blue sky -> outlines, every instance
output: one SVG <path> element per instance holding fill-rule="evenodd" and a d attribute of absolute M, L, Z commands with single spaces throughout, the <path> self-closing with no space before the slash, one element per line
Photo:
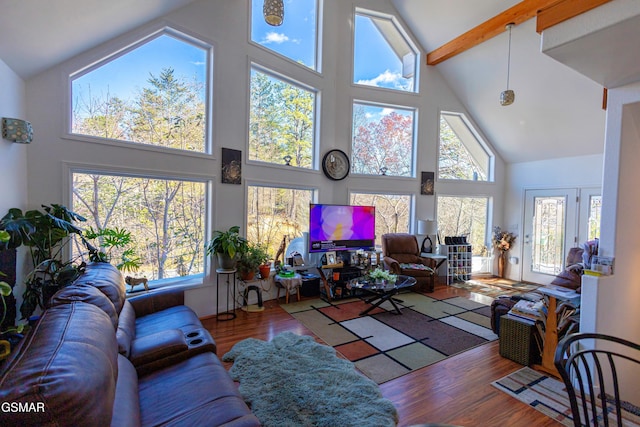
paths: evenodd
<path fill-rule="evenodd" d="M 139 89 L 148 86 L 147 82 L 151 74 L 157 77 L 164 68 L 174 68 L 176 76 L 190 79 L 194 78 L 200 82 L 204 82 L 206 71 L 206 50 L 184 42 L 165 34 L 102 66 L 75 80 L 74 85 L 81 85 L 84 90 L 90 85 L 94 96 L 101 93 L 106 96 L 107 88 L 112 96 L 116 95 L 122 99 L 132 99 Z"/>
<path fill-rule="evenodd" d="M 203 83 L 206 75 L 206 51 L 198 47 L 176 39 L 168 35 L 163 35 L 79 78 L 74 81 L 74 94 L 78 94 L 78 85 L 85 90 L 91 84 L 92 95 L 106 95 L 107 90 L 113 95 L 125 100 L 134 98 L 138 91 L 148 85 L 147 81 L 151 73 L 157 76 L 163 68 L 173 67 L 178 77 L 194 78 Z M 316 66 L 315 37 L 317 13 L 316 0 L 285 0 L 285 11 L 283 25 L 276 27 L 266 24 L 262 16 L 263 0 L 252 0 L 252 39 L 263 46 L 312 68 Z M 358 14 L 356 18 L 357 34 L 355 44 L 354 82 L 380 87 L 398 88 L 407 83 L 400 78 L 401 62 L 369 19 Z"/>

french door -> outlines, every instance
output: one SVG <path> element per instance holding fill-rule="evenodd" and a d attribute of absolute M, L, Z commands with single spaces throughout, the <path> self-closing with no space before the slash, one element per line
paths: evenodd
<path fill-rule="evenodd" d="M 544 284 L 550 283 L 565 267 L 566 256 L 570 248 L 578 245 L 599 235 L 600 189 L 594 188 L 571 188 L 567 189 L 528 190 L 525 194 L 525 208 L 523 250 L 523 265 L 522 280 Z"/>
<path fill-rule="evenodd" d="M 565 249 L 571 247 L 578 238 L 575 234 L 576 226 L 576 209 L 577 189 L 557 189 L 555 190 L 527 190 L 525 197 L 525 219 L 523 255 L 523 280 L 545 284 L 550 282 L 551 278 L 563 270 Z"/>

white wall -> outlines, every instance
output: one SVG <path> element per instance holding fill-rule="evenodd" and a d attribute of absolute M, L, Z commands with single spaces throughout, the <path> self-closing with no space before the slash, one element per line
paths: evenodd
<path fill-rule="evenodd" d="M 603 198 L 599 255 L 615 258 L 614 275 L 600 278 L 587 276 L 583 278 L 582 295 L 581 332 L 594 332 L 616 336 L 636 343 L 640 343 L 640 323 L 637 316 L 640 311 L 640 287 L 637 279 L 640 260 L 640 227 L 638 227 L 638 212 L 640 212 L 640 200 L 637 196 L 637 183 L 640 178 L 640 169 L 637 162 L 640 157 L 640 82 L 623 87 L 609 90 L 605 155 L 605 172 L 603 182 Z M 621 369 L 620 377 L 625 379 L 623 387 L 627 387 L 626 396 L 636 396 L 632 403 L 640 404 L 640 371 L 635 367 Z"/>
<path fill-rule="evenodd" d="M 9 208 L 19 208 L 24 210 L 27 204 L 27 145 L 12 142 L 0 138 L 0 167 L 1 171 L 0 188 L 0 216 L 4 215 Z M 0 117 L 18 118 L 26 120 L 31 120 L 26 111 L 25 100 L 25 82 L 0 59 L 0 88 L 2 88 L 2 95 L 0 95 Z M 22 288 L 17 286 L 13 292 L 17 300 L 17 308 L 21 303 Z M 23 251 L 19 251 L 17 263 L 19 266 L 23 264 L 25 259 Z M 16 283 L 21 283 L 23 275 L 18 267 Z M 17 319 L 21 316 L 17 310 Z M 36 139 L 39 134 L 35 134 Z"/>
<path fill-rule="evenodd" d="M 524 232 L 524 206 L 525 190 L 532 189 L 577 188 L 596 187 L 601 187 L 603 170 L 603 155 L 589 155 L 532 162 L 509 164 L 506 169 L 504 220 L 503 227 L 517 234 L 516 243 L 508 256 L 517 256 L 521 262 L 517 264 L 509 264 L 506 271 L 507 277 L 514 280 L 522 280 L 522 244 Z"/>
<path fill-rule="evenodd" d="M 165 17 L 165 22 L 214 44 L 214 150 L 212 156 L 181 156 L 111 145 L 90 143 L 64 137 L 68 74 L 100 58 L 111 50 L 128 44 L 144 33 L 144 29 L 120 37 L 55 67 L 31 79 L 27 86 L 27 102 L 34 127 L 40 136 L 29 148 L 29 203 L 33 205 L 56 202 L 69 204 L 67 168 L 71 165 L 114 165 L 125 170 L 144 171 L 187 171 L 191 176 L 212 178 L 214 188 L 212 229 L 225 229 L 234 224 L 246 228 L 245 205 L 247 183 L 284 183 L 317 188 L 320 202 L 347 203 L 349 191 L 386 191 L 416 194 L 416 215 L 421 218 L 435 216 L 435 196 L 419 196 L 419 178 L 375 177 L 350 177 L 338 183 L 325 178 L 320 171 L 301 171 L 282 166 L 264 166 L 246 162 L 247 136 L 249 62 L 254 61 L 301 81 L 310 81 L 321 91 L 320 156 L 331 148 L 339 148 L 350 153 L 351 115 L 351 101 L 364 98 L 363 90 L 351 84 L 352 18 L 355 5 L 377 11 L 393 14 L 395 10 L 389 0 L 363 0 L 356 2 L 325 0 L 322 74 L 311 73 L 294 64 L 274 59 L 273 55 L 258 47 L 248 43 L 248 1 L 207 0 L 195 3 Z M 420 62 L 420 96 L 411 94 L 393 97 L 418 108 L 419 125 L 417 171 L 435 171 L 438 134 L 438 114 L 440 110 L 467 112 L 448 87 L 436 68 L 426 66 L 423 56 Z M 243 151 L 243 186 L 219 184 L 219 157 L 221 146 Z M 215 312 L 215 291 L 207 287 L 190 291 L 187 300 L 201 316 Z M 481 191 L 501 205 L 504 170 L 503 162 L 496 158 L 497 183 L 481 184 Z M 448 194 L 477 194 L 477 186 L 466 184 L 450 184 L 446 187 L 436 182 L 436 192 L 443 190 Z M 389 96 L 382 89 L 372 101 L 385 101 Z M 204 284 L 215 284 L 215 277 L 207 277 Z"/>
<path fill-rule="evenodd" d="M 0 200 L 0 211 L 3 215 L 8 209 L 13 207 L 24 208 L 27 200 L 27 146 L 19 143 L 13 143 L 5 139 L 0 139 L 0 163 L 2 170 L 2 190 Z M 2 96 L 0 96 L 0 117 L 18 118 L 28 120 L 25 105 L 25 84 L 0 58 L 0 87 L 2 87 Z"/>

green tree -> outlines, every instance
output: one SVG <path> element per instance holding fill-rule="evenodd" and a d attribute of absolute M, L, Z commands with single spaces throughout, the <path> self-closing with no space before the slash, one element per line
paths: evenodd
<path fill-rule="evenodd" d="M 275 78 L 254 70 L 251 76 L 250 95 L 249 159 L 282 164 L 284 156 L 290 156 L 292 160 L 291 165 L 308 168 L 312 166 L 315 96 L 313 92 Z"/>

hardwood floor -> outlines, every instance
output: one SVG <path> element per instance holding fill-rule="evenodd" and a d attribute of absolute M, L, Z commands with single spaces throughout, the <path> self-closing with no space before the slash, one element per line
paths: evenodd
<path fill-rule="evenodd" d="M 498 345 L 496 341 L 444 360 L 409 374 L 380 385 L 381 393 L 394 403 L 400 415 L 399 427 L 425 423 L 441 423 L 462 426 L 505 426 L 524 427 L 557 426 L 561 424 L 543 415 L 534 409 L 495 389 L 490 383 L 518 369 L 522 366 L 499 355 Z M 278 301 L 265 301 L 265 311 L 249 313 L 237 309 L 237 318 L 230 321 L 218 322 L 214 317 L 203 319 L 204 326 L 209 329 L 217 344 L 218 356 L 222 357 L 236 342 L 249 337 L 268 340 L 285 331 L 314 336 L 312 332 L 279 307 Z M 468 295 L 468 291 L 440 284 L 432 295 L 437 298 Z M 473 293 L 474 299 L 481 300 L 485 297 Z M 226 363 L 226 369 L 230 368 L 232 364 Z M 279 300 L 284 304 L 284 297 Z M 316 337 L 317 342 L 323 342 Z"/>

